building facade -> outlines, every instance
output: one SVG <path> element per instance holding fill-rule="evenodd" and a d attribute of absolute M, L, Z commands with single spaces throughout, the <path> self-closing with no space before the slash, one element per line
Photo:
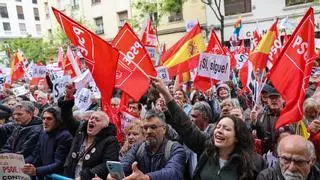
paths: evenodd
<path fill-rule="evenodd" d="M 222 15 L 224 13 L 224 40 L 228 41 L 232 35 L 234 29 L 233 25 L 240 16 L 242 20 L 242 28 L 240 32 L 239 39 L 249 39 L 253 36 L 252 35 L 256 28 L 261 34 L 265 34 L 276 18 L 280 18 L 279 22 L 278 27 L 281 28 L 281 22 L 284 18 L 288 17 L 288 27 L 280 29 L 282 36 L 285 32 L 290 35 L 294 29 L 301 19 L 306 11 L 310 6 L 314 7 L 316 31 L 317 33 L 320 29 L 320 9 L 319 2 L 312 0 L 267 0 L 269 1 L 261 0 L 225 0 L 221 2 Z M 220 24 L 213 12 L 209 7 L 206 8 L 207 24 L 210 27 L 219 27 Z M 216 30 L 217 33 L 220 38 L 220 31 Z"/>
<path fill-rule="evenodd" d="M 42 30 L 45 39 L 50 39 L 50 36 L 60 27 L 57 22 L 50 7 L 54 7 L 77 21 L 79 21 L 85 25 L 88 28 L 104 39 L 110 41 L 114 38 L 118 31 L 119 27 L 121 27 L 128 18 L 130 13 L 130 0 L 41 0 L 41 3 L 39 4 L 41 17 L 44 17 L 42 23 Z"/>
<path fill-rule="evenodd" d="M 0 0 L 0 19 L 1 23 L 0 28 L 0 40 L 4 40 L 12 38 L 27 37 L 25 36 L 29 35 L 34 38 L 42 38 L 41 27 L 41 21 L 38 4 L 39 4 L 39 0 Z"/>

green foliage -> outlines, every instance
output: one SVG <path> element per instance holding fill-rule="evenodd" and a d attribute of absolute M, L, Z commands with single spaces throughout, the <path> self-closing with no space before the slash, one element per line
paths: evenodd
<path fill-rule="evenodd" d="M 147 16 L 151 17 L 155 26 L 156 29 L 159 24 L 160 20 L 163 15 L 166 14 L 173 12 L 177 13 L 182 12 L 182 8 L 183 4 L 186 0 L 159 0 L 155 1 L 145 0 L 136 0 L 132 3 L 133 13 L 133 17 L 129 20 L 128 21 L 136 31 L 140 31 L 140 26 L 142 21 L 146 19 L 146 15 Z"/>
<path fill-rule="evenodd" d="M 55 57 L 57 53 L 56 47 L 53 46 L 43 41 L 43 39 L 37 39 L 31 38 L 31 36 L 30 35 L 25 38 L 10 39 L 2 42 L 0 45 L 0 50 L 3 51 L 7 52 L 8 48 L 10 48 L 10 50 L 11 54 L 12 54 L 18 50 L 18 49 L 24 52 L 25 57 L 30 61 L 31 60 L 36 61 L 40 60 L 44 62 L 48 59 Z"/>

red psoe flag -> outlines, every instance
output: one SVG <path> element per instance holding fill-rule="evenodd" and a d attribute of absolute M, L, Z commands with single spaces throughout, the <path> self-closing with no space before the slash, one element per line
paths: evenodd
<path fill-rule="evenodd" d="M 292 123 L 299 121 L 303 115 L 303 104 L 306 92 L 308 85 L 310 75 L 315 58 L 314 45 L 314 12 L 313 8 L 309 8 L 305 15 L 298 25 L 294 32 L 287 43 L 285 45 L 279 57 L 275 62 L 272 69 L 271 69 L 269 77 L 275 87 L 286 101 L 286 105 L 279 118 L 276 124 L 276 128 Z"/>
<path fill-rule="evenodd" d="M 149 19 L 145 28 L 142 35 L 141 39 L 141 43 L 145 45 L 146 46 L 150 46 L 154 47 L 158 46 L 158 42 L 156 34 L 156 31 L 152 24 L 152 20 L 150 19 Z"/>
<path fill-rule="evenodd" d="M 109 44 L 98 36 L 86 28 L 82 26 L 56 9 L 52 7 L 53 12 L 58 22 L 61 26 L 70 41 L 74 45 L 79 49 L 82 54 L 87 66 L 91 72 L 94 79 L 101 93 L 102 97 L 102 104 L 110 104 L 110 100 L 112 95 L 112 91 L 114 87 L 116 70 L 118 60 L 119 52 L 115 49 Z"/>
<path fill-rule="evenodd" d="M 116 82 L 115 86 L 120 89 L 124 91 L 134 99 L 134 100 L 138 101 L 141 97 L 147 90 L 149 87 L 150 81 L 146 75 L 156 76 L 157 73 L 153 66 L 152 62 L 147 52 L 137 36 L 127 23 L 120 30 L 117 35 L 112 42 L 112 45 L 118 49 L 121 53 L 119 57 L 119 60 L 117 69 Z"/>
<path fill-rule="evenodd" d="M 267 64 L 269 53 L 275 40 L 277 37 L 277 28 L 278 18 L 273 24 L 268 31 L 262 38 L 258 45 L 249 55 L 249 59 L 252 63 L 254 67 L 255 71 L 257 71 L 262 72 L 266 66 Z"/>
<path fill-rule="evenodd" d="M 213 29 L 211 32 L 211 34 L 210 39 L 209 39 L 207 47 L 205 52 L 216 54 L 224 55 L 226 54 L 225 50 L 222 45 L 215 32 L 214 31 Z"/>

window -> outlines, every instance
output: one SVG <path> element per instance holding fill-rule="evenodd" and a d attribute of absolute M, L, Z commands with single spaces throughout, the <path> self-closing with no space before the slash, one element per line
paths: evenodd
<path fill-rule="evenodd" d="M 94 19 L 96 26 L 96 32 L 95 30 L 96 34 L 104 34 L 103 22 L 103 18 L 101 17 L 96 17 L 98 18 L 94 18 Z"/>
<path fill-rule="evenodd" d="M 25 33 L 26 31 L 26 24 L 24 23 L 19 23 L 19 28 L 20 32 Z"/>
<path fill-rule="evenodd" d="M 18 19 L 24 19 L 23 9 L 22 6 L 16 6 L 17 13 Z"/>
<path fill-rule="evenodd" d="M 79 9 L 79 0 L 71 0 L 72 9 Z"/>
<path fill-rule="evenodd" d="M 239 14 L 244 13 L 251 12 L 251 0 L 225 0 L 224 2 L 225 12 L 225 16 Z"/>
<path fill-rule="evenodd" d="M 6 4 L 1 3 L 0 6 L 0 14 L 2 18 L 9 18 Z"/>
<path fill-rule="evenodd" d="M 168 18 L 169 22 L 174 22 L 183 20 L 183 17 L 182 12 L 171 12 L 169 17 Z"/>
<path fill-rule="evenodd" d="M 286 6 L 290 6 L 294 5 L 303 4 L 315 1 L 313 0 L 286 0 Z"/>
<path fill-rule="evenodd" d="M 23 0 L 14 0 L 17 2 L 21 2 Z"/>
<path fill-rule="evenodd" d="M 38 8 L 33 8 L 35 21 L 36 20 L 39 21 L 40 19 L 39 15 L 39 11 Z"/>
<path fill-rule="evenodd" d="M 48 2 L 45 2 L 44 5 L 46 18 L 48 19 L 50 16 L 50 12 L 48 4 Z"/>
<path fill-rule="evenodd" d="M 9 22 L 3 22 L 3 27 L 4 31 L 11 31 L 11 27 Z"/>
<path fill-rule="evenodd" d="M 32 0 L 33 5 L 34 4 L 37 4 L 37 0 Z"/>
<path fill-rule="evenodd" d="M 128 12 L 127 11 L 124 11 L 116 13 L 118 14 L 119 22 L 119 27 L 122 27 L 125 23 L 128 18 Z"/>
<path fill-rule="evenodd" d="M 101 3 L 101 0 L 91 0 L 92 1 L 92 5 L 93 4 Z"/>
<path fill-rule="evenodd" d="M 39 34 L 41 34 L 41 25 L 40 24 L 36 24 L 36 32 Z"/>

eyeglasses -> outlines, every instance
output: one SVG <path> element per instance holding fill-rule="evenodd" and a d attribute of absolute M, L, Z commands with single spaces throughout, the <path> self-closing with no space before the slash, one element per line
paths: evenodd
<path fill-rule="evenodd" d="M 306 166 L 310 161 L 311 160 L 296 160 L 292 158 L 290 158 L 283 156 L 279 156 L 280 160 L 280 162 L 285 163 L 283 164 L 289 165 L 293 162 L 294 164 L 300 167 Z"/>
<path fill-rule="evenodd" d="M 149 128 L 152 130 L 154 130 L 158 128 L 164 126 L 162 125 L 144 125 L 143 127 L 146 132 Z"/>

